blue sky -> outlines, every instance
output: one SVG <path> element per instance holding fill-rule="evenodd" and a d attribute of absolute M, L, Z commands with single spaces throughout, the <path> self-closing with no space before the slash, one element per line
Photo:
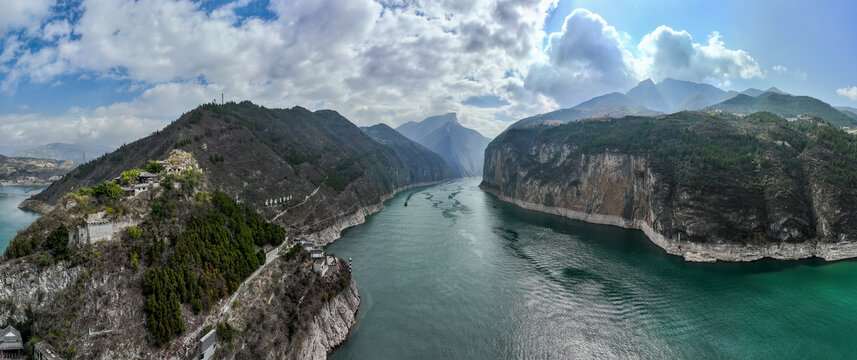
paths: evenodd
<path fill-rule="evenodd" d="M 773 86 L 792 93 L 813 96 L 835 105 L 855 105 L 855 101 L 836 95 L 836 89 L 855 85 L 857 78 L 857 2 L 844 0 L 830 0 L 809 2 L 792 0 L 720 1 L 648 1 L 644 2 L 600 0 L 596 1 L 561 1 L 554 16 L 546 26 L 549 31 L 558 31 L 566 14 L 576 8 L 585 8 L 599 14 L 612 25 L 629 34 L 633 44 L 655 28 L 664 24 L 676 29 L 686 30 L 700 41 L 713 31 L 719 32 L 729 48 L 747 50 L 768 72 L 767 77 L 748 80 L 733 79 L 730 89 L 741 90 L 751 87 L 763 89 Z M 777 64 L 789 69 L 785 74 L 771 71 Z M 802 79 L 797 72 L 806 73 L 806 81 Z"/>
<path fill-rule="evenodd" d="M 728 90 L 777 87 L 790 93 L 817 97 L 834 105 L 857 106 L 857 4 L 847 1 L 824 1 L 808 4 L 796 1 L 708 1 L 436 0 L 134 0 L 0 0 L 0 123 L 0 153 L 56 141 L 118 146 L 158 129 L 196 105 L 226 95 L 228 100 L 249 100 L 271 107 L 333 108 L 361 126 L 382 122 L 394 125 L 446 112 L 458 112 L 461 122 L 493 137 L 515 119 L 568 106 L 611 91 L 624 91 L 647 77 L 658 81 L 668 77 L 709 83 Z"/>

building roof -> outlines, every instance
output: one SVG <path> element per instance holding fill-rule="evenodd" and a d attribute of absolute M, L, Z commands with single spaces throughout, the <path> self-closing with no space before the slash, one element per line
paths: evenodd
<path fill-rule="evenodd" d="M 142 171 L 138 176 L 138 177 L 143 178 L 151 178 L 159 176 L 156 174 L 144 171 Z"/>
<path fill-rule="evenodd" d="M 0 331 L 0 350 L 23 349 L 23 344 L 21 335 L 18 330 L 11 326 L 8 326 Z"/>
<path fill-rule="evenodd" d="M 34 352 L 38 352 L 41 356 L 40 359 L 53 360 L 62 360 L 59 354 L 50 344 L 45 341 L 41 341 L 34 346 Z"/>

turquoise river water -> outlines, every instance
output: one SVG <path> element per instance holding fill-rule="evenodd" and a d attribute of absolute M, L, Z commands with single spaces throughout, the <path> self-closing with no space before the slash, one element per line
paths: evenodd
<path fill-rule="evenodd" d="M 17 205 L 32 195 L 37 193 L 44 189 L 44 187 L 7 186 L 0 186 L 0 255 L 6 249 L 10 241 L 15 235 L 19 229 L 26 227 L 38 218 L 40 215 L 34 212 L 18 209 Z"/>
<path fill-rule="evenodd" d="M 368 218 L 365 224 L 347 230 L 328 250 L 345 259 L 353 258 L 353 271 L 362 299 L 357 323 L 344 343 L 331 354 L 330 359 L 565 359 L 569 358 L 724 359 L 844 359 L 857 357 L 857 261 L 807 261 L 697 264 L 685 262 L 653 245 L 641 232 L 580 222 L 521 209 L 499 201 L 478 189 L 479 179 L 467 179 L 406 191 L 387 202 L 384 210 Z M 39 214 L 18 210 L 17 204 L 41 188 L 4 187 L 0 189 L 0 250 L 4 250 L 16 231 L 34 221 Z"/>
<path fill-rule="evenodd" d="M 857 357 L 857 261 L 828 263 L 818 260 L 783 262 L 766 260 L 749 263 L 689 264 L 655 246 L 639 231 L 590 224 L 525 210 L 502 202 L 478 189 L 479 179 L 467 179 L 403 192 L 386 203 L 384 210 L 368 218 L 365 224 L 347 230 L 328 250 L 345 259 L 353 258 L 353 274 L 362 298 L 357 323 L 343 344 L 332 352 L 330 359 L 565 359 L 569 358 L 724 359 L 832 359 Z"/>

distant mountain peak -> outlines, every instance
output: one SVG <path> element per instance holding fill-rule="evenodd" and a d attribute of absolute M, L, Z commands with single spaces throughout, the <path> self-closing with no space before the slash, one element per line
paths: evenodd
<path fill-rule="evenodd" d="M 790 95 L 787 93 L 782 91 L 775 87 L 771 87 L 764 92 L 766 92 L 779 94 L 784 95 Z"/>
<path fill-rule="evenodd" d="M 666 78 L 656 85 L 651 79 L 647 79 L 625 93 L 630 99 L 647 108 L 656 111 L 667 113 L 671 113 L 684 110 L 697 110 L 723 101 L 734 95 L 709 84 L 675 79 L 671 78 Z"/>
<path fill-rule="evenodd" d="M 484 151 L 490 140 L 475 130 L 465 127 L 458 122 L 456 113 L 448 113 L 429 117 L 420 122 L 409 122 L 401 125 L 395 129 L 406 137 L 430 149 L 440 155 L 451 167 L 459 172 L 461 176 L 481 175 Z"/>

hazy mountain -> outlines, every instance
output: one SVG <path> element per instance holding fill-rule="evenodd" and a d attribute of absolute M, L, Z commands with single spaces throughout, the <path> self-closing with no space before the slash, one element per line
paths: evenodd
<path fill-rule="evenodd" d="M 8 157 L 0 154 L 0 186 L 7 185 L 35 185 L 48 184 L 71 170 L 76 165 L 73 161 L 65 160 L 46 159 L 27 157 Z"/>
<path fill-rule="evenodd" d="M 770 88 L 765 91 L 765 92 L 769 92 L 784 95 L 791 95 L 787 93 L 783 91 L 782 91 L 775 87 L 770 87 Z"/>
<path fill-rule="evenodd" d="M 677 80 L 668 78 L 657 84 L 649 79 L 643 81 L 633 88 L 626 92 L 627 96 L 636 103 L 649 109 L 666 113 L 671 113 L 684 110 L 697 110 L 726 100 L 735 95 L 708 84 Z"/>
<path fill-rule="evenodd" d="M 760 95 L 766 91 L 754 88 L 749 88 L 745 90 L 739 93 L 742 94 L 755 97 L 756 96 Z"/>
<path fill-rule="evenodd" d="M 80 163 L 96 158 L 106 153 L 111 152 L 113 148 L 101 145 L 83 145 L 63 143 L 52 143 L 16 152 L 14 155 L 20 157 L 25 157 L 64 160 L 71 160 Z"/>
<path fill-rule="evenodd" d="M 708 109 L 716 109 L 739 113 L 749 114 L 760 111 L 768 111 L 786 117 L 792 117 L 800 115 L 809 115 L 821 118 L 832 124 L 840 127 L 857 125 L 857 120 L 838 110 L 823 101 L 807 96 L 794 96 L 771 91 L 767 91 L 756 97 L 741 94 L 733 98 L 712 106 Z"/>
<path fill-rule="evenodd" d="M 622 117 L 630 115 L 651 116 L 660 114 L 660 112 L 651 110 L 639 104 L 626 95 L 618 92 L 615 92 L 594 98 L 571 108 L 562 109 L 547 113 L 538 115 L 523 119 L 513 124 L 510 128 L 535 126 L 535 125 L 551 123 L 566 122 L 588 118 L 609 117 Z"/>
<path fill-rule="evenodd" d="M 484 157 L 484 151 L 491 139 L 485 137 L 475 130 L 467 128 L 458 123 L 456 113 L 429 117 L 420 122 L 408 122 L 396 128 L 397 131 L 406 137 L 428 148 L 441 156 L 453 170 L 458 172 L 462 176 L 481 176 Z"/>
<path fill-rule="evenodd" d="M 453 171 L 441 156 L 424 146 L 406 137 L 387 125 L 382 123 L 369 127 L 361 127 L 361 130 L 374 140 L 381 144 L 390 148 L 396 153 L 397 157 L 404 160 L 408 163 L 416 163 L 429 164 L 431 165 L 421 169 L 433 168 L 446 169 L 446 173 L 442 175 L 448 179 L 454 175 Z"/>
<path fill-rule="evenodd" d="M 839 110 L 855 120 L 857 120 L 857 108 L 850 107 L 846 106 L 837 106 L 839 107 L 834 107 L 838 110 Z"/>

